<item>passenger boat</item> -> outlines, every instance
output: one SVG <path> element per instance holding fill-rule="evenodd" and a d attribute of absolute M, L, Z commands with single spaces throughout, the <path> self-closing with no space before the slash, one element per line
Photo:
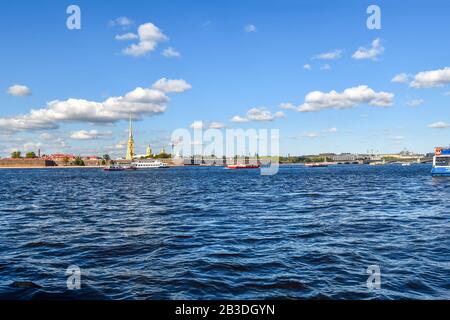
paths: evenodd
<path fill-rule="evenodd" d="M 112 165 L 108 166 L 102 169 L 105 171 L 122 171 L 127 170 L 123 167 L 118 165 Z"/>
<path fill-rule="evenodd" d="M 227 168 L 230 169 L 259 169 L 260 167 L 260 165 L 254 164 L 237 164 L 233 165 L 228 165 Z"/>
<path fill-rule="evenodd" d="M 132 166 L 136 168 L 137 170 L 146 169 L 153 169 L 164 168 L 168 168 L 170 167 L 166 164 L 158 160 L 154 161 L 137 161 L 132 163 Z"/>
<path fill-rule="evenodd" d="M 433 158 L 433 165 L 432 170 L 431 172 L 432 176 L 446 176 L 450 177 L 450 147 L 445 148 L 439 147 L 435 149 L 435 155 Z"/>

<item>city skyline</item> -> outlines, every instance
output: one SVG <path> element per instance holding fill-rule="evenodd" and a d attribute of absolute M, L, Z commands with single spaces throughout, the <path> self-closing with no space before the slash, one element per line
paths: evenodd
<path fill-rule="evenodd" d="M 240 4 L 237 11 L 232 4 L 199 2 L 165 1 L 148 2 L 133 6 L 128 3 L 95 3 L 81 0 L 77 4 L 81 10 L 81 30 L 69 30 L 66 26 L 68 3 L 45 2 L 1 4 L 3 14 L 1 33 L 6 44 L 1 52 L 0 105 L 0 156 L 7 157 L 13 150 L 84 154 L 110 154 L 114 157 L 126 156 L 129 115 L 132 111 L 136 118 L 133 124 L 136 153 L 143 154 L 149 145 L 155 150 L 171 146 L 170 135 L 176 129 L 214 128 L 273 129 L 280 129 L 280 153 L 295 155 L 350 152 L 365 153 L 369 150 L 377 150 L 381 153 L 394 153 L 405 149 L 422 153 L 432 152 L 434 147 L 448 145 L 450 129 L 450 65 L 448 61 L 449 42 L 445 40 L 450 28 L 445 23 L 450 4 L 443 1 L 432 1 L 433 5 L 412 1 L 411 7 L 379 0 L 376 4 L 381 8 L 381 30 L 371 30 L 366 27 L 368 1 L 340 3 L 284 0 L 276 3 L 249 1 Z"/>

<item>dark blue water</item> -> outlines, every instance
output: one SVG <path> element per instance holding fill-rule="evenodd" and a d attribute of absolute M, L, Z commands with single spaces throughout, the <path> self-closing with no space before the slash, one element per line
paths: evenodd
<path fill-rule="evenodd" d="M 393 299 L 406 298 L 435 299 L 450 299 L 450 179 L 431 179 L 428 165 L 409 166 L 341 166 L 325 168 L 283 167 L 277 176 L 260 176 L 258 171 L 234 171 L 221 168 L 176 168 L 164 170 L 107 173 L 92 169 L 0 170 L 0 297 L 16 299 L 45 298 L 160 299 L 238 299 L 294 298 L 371 299 Z M 70 264 L 82 268 L 81 291 L 67 291 L 65 271 Z M 366 270 L 369 265 L 379 265 L 381 272 L 381 290 L 368 290 L 366 283 L 368 276 Z"/>

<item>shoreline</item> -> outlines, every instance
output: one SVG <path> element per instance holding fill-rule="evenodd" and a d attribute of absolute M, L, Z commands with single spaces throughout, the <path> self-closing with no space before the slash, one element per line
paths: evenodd
<path fill-rule="evenodd" d="M 34 169 L 102 169 L 106 166 L 49 166 L 43 167 L 45 166 L 39 167 L 19 167 L 15 166 L 17 167 L 0 167 L 0 170 L 15 169 L 13 170 L 22 169 L 27 169 L 25 170 Z M 185 167 L 181 165 L 179 166 L 173 165 L 169 165 L 169 167 Z"/>
<path fill-rule="evenodd" d="M 78 169 L 82 168 L 89 169 L 99 168 L 103 168 L 104 167 L 94 166 L 43 166 L 41 167 L 0 167 L 0 170 L 5 169 Z"/>
<path fill-rule="evenodd" d="M 49 170 L 56 169 L 102 169 L 106 166 L 61 166 L 31 167 L 23 167 L 13 166 L 11 167 L 0 167 L 0 170 L 6 170 L 10 169 L 15 170 L 23 169 L 27 170 L 36 169 L 51 169 Z M 169 165 L 168 164 L 169 168 L 190 167 L 226 167 L 224 166 L 219 166 L 197 165 Z M 281 163 L 278 165 L 282 167 L 285 166 L 300 166 L 304 167 L 306 165 L 302 163 Z M 329 166 L 346 166 L 350 165 L 369 166 L 368 164 L 329 164 Z M 396 163 L 384 164 L 387 165 L 394 165 L 398 163 Z M 420 163 L 423 164 L 429 164 L 427 163 Z"/>

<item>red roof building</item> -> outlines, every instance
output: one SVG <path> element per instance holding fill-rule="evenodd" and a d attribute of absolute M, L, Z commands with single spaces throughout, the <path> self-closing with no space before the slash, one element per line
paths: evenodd
<path fill-rule="evenodd" d="M 42 157 L 45 160 L 62 161 L 67 158 L 67 159 L 72 160 L 73 160 L 76 158 L 75 156 L 71 154 L 67 154 L 57 153 L 58 154 L 46 155 Z"/>

